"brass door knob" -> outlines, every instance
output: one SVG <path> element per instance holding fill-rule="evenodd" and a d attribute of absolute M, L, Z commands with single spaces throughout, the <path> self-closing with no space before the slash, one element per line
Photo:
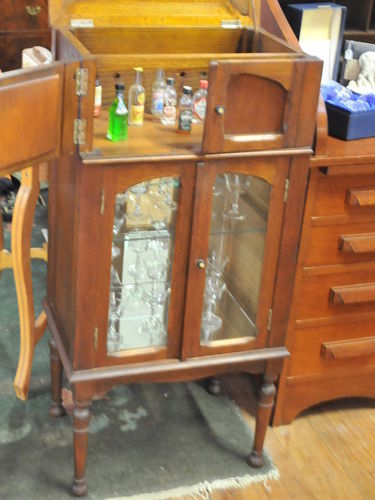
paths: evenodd
<path fill-rule="evenodd" d="M 28 5 L 24 7 L 28 15 L 33 16 L 35 16 L 39 14 L 41 10 L 41 7 L 37 5 Z"/>
<path fill-rule="evenodd" d="M 224 115 L 225 111 L 225 110 L 224 106 L 220 105 L 217 105 L 215 108 L 216 113 L 219 115 Z"/>
<path fill-rule="evenodd" d="M 204 270 L 206 268 L 206 264 L 204 260 L 202 259 L 198 259 L 196 262 L 196 264 L 198 268 L 199 269 Z"/>

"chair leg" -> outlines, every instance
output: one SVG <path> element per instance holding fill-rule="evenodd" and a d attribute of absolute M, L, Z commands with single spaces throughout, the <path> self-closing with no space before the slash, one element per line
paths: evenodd
<path fill-rule="evenodd" d="M 17 196 L 12 220 L 11 239 L 14 277 L 19 310 L 20 332 L 20 352 L 18 366 L 14 383 L 16 395 L 21 399 L 27 399 L 35 344 L 35 318 L 32 286 L 30 253 L 32 226 L 35 208 L 39 192 L 39 171 L 37 166 L 26 168 L 22 171 L 22 180 Z"/>

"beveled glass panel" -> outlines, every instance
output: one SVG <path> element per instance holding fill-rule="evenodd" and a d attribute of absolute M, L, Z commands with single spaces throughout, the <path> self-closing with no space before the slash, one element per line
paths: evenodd
<path fill-rule="evenodd" d="M 213 207 L 212 211 L 204 297 L 204 304 L 201 323 L 201 343 L 206 345 L 214 342 L 257 337 L 256 321 L 266 237 L 271 185 L 262 179 L 243 174 L 225 173 L 217 176 L 213 190 Z"/>
<path fill-rule="evenodd" d="M 116 195 L 114 211 L 112 251 L 111 281 L 109 303 L 107 346 L 107 354 L 119 353 L 124 350 L 167 345 L 168 308 L 171 285 L 171 276 L 174 247 L 174 241 L 179 185 L 179 178 L 165 177 L 134 185 L 124 192 Z"/>

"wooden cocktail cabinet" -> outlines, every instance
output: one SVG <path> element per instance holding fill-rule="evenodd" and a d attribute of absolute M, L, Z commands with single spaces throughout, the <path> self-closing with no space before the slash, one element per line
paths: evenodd
<path fill-rule="evenodd" d="M 83 1 L 50 2 L 56 63 L 47 68 L 2 76 L 0 91 L 29 114 L 27 128 L 22 116 L 17 123 L 23 148 L 29 148 L 31 161 L 53 158 L 50 176 L 48 286 L 45 304 L 51 335 L 52 415 L 61 415 L 61 379 L 63 366 L 74 394 L 75 495 L 86 493 L 85 468 L 90 399 L 119 383 L 180 381 L 208 377 L 235 370 L 263 374 L 257 412 L 255 438 L 248 462 L 253 466 L 261 466 L 263 443 L 275 392 L 274 382 L 288 353 L 284 341 L 320 81 L 321 63 L 281 40 L 286 26 L 277 2 L 206 1 L 112 2 Z M 196 89 L 202 74 L 209 82 L 206 119 L 203 125 L 194 124 L 190 135 L 177 135 L 175 126 L 164 126 L 149 113 L 151 85 L 158 67 L 174 78 L 178 94 L 186 83 Z M 115 144 L 106 139 L 108 106 L 113 98 L 115 78 L 122 80 L 128 89 L 134 78 L 133 66 L 142 66 L 146 100 L 146 113 L 143 127 L 129 127 L 129 140 Z M 93 119 L 94 83 L 98 73 L 103 86 L 103 110 L 99 118 Z M 14 144 L 15 152 L 4 160 L 13 162 L 20 145 Z"/>

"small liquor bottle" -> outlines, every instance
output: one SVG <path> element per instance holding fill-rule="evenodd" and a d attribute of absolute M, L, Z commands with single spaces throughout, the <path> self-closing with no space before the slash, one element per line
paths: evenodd
<path fill-rule="evenodd" d="M 143 68 L 139 67 L 133 68 L 136 72 L 136 79 L 134 84 L 130 87 L 129 92 L 128 104 L 129 108 L 129 125 L 142 126 L 143 124 L 144 113 L 145 97 L 145 91 L 142 85 L 142 76 Z"/>
<path fill-rule="evenodd" d="M 177 93 L 174 86 L 174 82 L 175 82 L 174 78 L 168 77 L 167 80 L 167 85 L 166 89 L 164 93 L 164 101 L 163 112 L 161 117 L 161 121 L 163 125 L 174 125 L 176 120 Z"/>
<path fill-rule="evenodd" d="M 177 132 L 181 134 L 188 134 L 191 132 L 192 120 L 192 88 L 188 86 L 183 86 L 183 93 L 180 99 L 179 104 L 179 116 Z"/>
<path fill-rule="evenodd" d="M 161 116 L 163 111 L 164 99 L 164 94 L 166 87 L 164 70 L 158 69 L 156 73 L 155 79 L 152 86 L 152 94 L 151 113 L 156 116 Z"/>
<path fill-rule="evenodd" d="M 204 121 L 206 113 L 207 102 L 207 98 L 208 80 L 200 80 L 200 88 L 194 93 L 193 98 L 193 102 L 192 107 L 193 117 L 192 119 L 193 123 L 200 123 Z"/>
<path fill-rule="evenodd" d="M 95 81 L 95 88 L 94 109 L 94 117 L 98 117 L 100 113 L 102 104 L 102 86 L 99 78 L 97 77 Z"/>
<path fill-rule="evenodd" d="M 125 85 L 122 83 L 116 83 L 115 88 L 116 92 L 116 96 L 112 104 L 109 109 L 109 121 L 107 133 L 107 138 L 112 141 L 116 142 L 126 140 L 128 136 L 128 111 L 125 104 L 124 99 L 124 95 Z"/>

